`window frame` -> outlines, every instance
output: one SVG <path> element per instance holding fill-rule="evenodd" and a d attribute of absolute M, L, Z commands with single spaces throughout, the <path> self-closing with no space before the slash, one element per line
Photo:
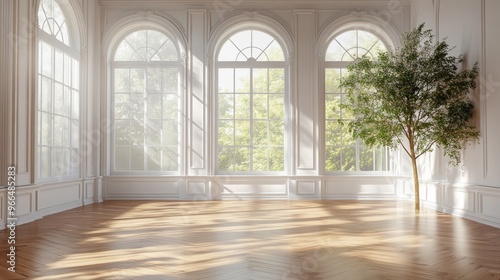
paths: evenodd
<path fill-rule="evenodd" d="M 128 29 L 124 32 L 115 40 L 114 44 L 110 45 L 111 50 L 107 69 L 109 74 L 108 80 L 109 98 L 108 111 L 111 123 L 109 130 L 108 160 L 109 175 L 181 175 L 185 161 L 184 156 L 183 142 L 184 136 L 184 118 L 182 117 L 184 105 L 186 69 L 182 46 L 179 45 L 179 40 L 174 34 L 165 28 L 160 28 L 159 26 L 147 24 L 138 24 L 132 28 Z M 177 163 L 178 167 L 176 171 L 148 170 L 115 170 L 115 122 L 115 80 L 115 69 L 143 69 L 146 71 L 151 68 L 166 69 L 178 69 L 179 77 L 178 89 L 177 93 L 178 99 L 177 115 L 178 129 L 178 143 L 177 148 L 179 159 Z M 172 42 L 176 49 L 178 60 L 174 61 L 115 61 L 115 56 L 119 46 L 128 36 L 136 31 L 152 30 L 163 34 Z M 144 139 L 143 148 L 147 147 L 146 140 L 147 134 L 144 132 Z M 146 152 L 144 154 L 144 164 L 147 161 Z M 143 112 L 146 116 L 147 111 Z"/>
<path fill-rule="evenodd" d="M 323 174 L 329 175 L 358 176 L 356 175 L 369 176 L 389 176 L 394 174 L 394 161 L 395 151 L 393 151 L 389 148 L 385 147 L 387 155 L 386 164 L 387 170 L 380 171 L 374 170 L 368 170 L 364 171 L 360 170 L 360 148 L 367 147 L 361 144 L 362 140 L 360 139 L 355 139 L 355 167 L 355 171 L 345 171 L 337 170 L 333 171 L 325 169 L 327 160 L 326 154 L 327 148 L 326 117 L 327 113 L 326 98 L 327 96 L 325 82 L 326 84 L 326 69 L 334 69 L 345 70 L 353 61 L 327 61 L 326 58 L 329 48 L 333 41 L 339 36 L 350 31 L 364 31 L 376 36 L 388 51 L 393 45 L 388 40 L 386 34 L 382 33 L 380 28 L 375 26 L 371 26 L 368 29 L 366 23 L 352 23 L 348 26 L 343 28 L 338 28 L 333 32 L 330 35 L 324 44 L 321 59 L 319 70 L 319 87 L 321 94 L 321 116 L 322 114 L 321 122 L 322 132 L 320 136 L 322 145 L 321 169 Z"/>
<path fill-rule="evenodd" d="M 42 29 L 40 19 L 37 17 L 35 61 L 35 81 L 36 109 L 34 130 L 35 136 L 34 150 L 35 154 L 35 182 L 42 183 L 64 180 L 72 180 L 80 178 L 82 165 L 81 159 L 82 147 L 82 113 L 83 90 L 81 74 L 82 72 L 82 64 L 80 52 L 80 45 L 78 36 L 79 32 L 77 25 L 72 19 L 70 15 L 76 14 L 70 3 L 61 3 L 57 0 L 52 0 L 62 12 L 66 26 L 67 36 L 67 44 L 60 40 L 54 35 L 48 33 Z M 54 71 L 55 59 L 55 52 L 60 51 L 64 57 L 65 55 L 73 59 L 78 63 L 77 70 L 78 88 L 74 88 L 72 83 L 70 86 L 63 81 L 57 81 L 56 77 L 49 77 L 51 85 L 50 99 L 52 109 L 49 113 L 52 119 L 51 137 L 54 138 L 54 116 L 58 115 L 54 110 L 54 83 L 58 83 L 65 87 L 69 87 L 70 91 L 77 90 L 78 94 L 78 124 L 76 154 L 73 155 L 73 150 L 72 139 L 74 132 L 72 126 L 72 121 L 75 120 L 72 116 L 73 104 L 69 102 L 69 116 L 62 116 L 69 120 L 68 137 L 69 142 L 67 146 L 59 146 L 54 145 L 53 138 L 51 145 L 42 145 L 40 121 L 39 115 L 44 111 L 40 109 L 41 84 L 40 82 L 43 74 L 40 70 L 40 49 L 42 42 L 50 46 L 52 59 L 51 71 L 51 75 L 55 75 Z M 70 166 L 65 168 L 71 173 L 64 175 L 54 175 L 54 169 L 57 165 L 54 159 L 54 148 L 63 148 L 69 150 L 68 158 L 64 164 L 70 163 Z M 42 177 L 41 166 L 42 162 L 41 155 L 41 147 L 47 147 L 51 148 L 50 171 L 51 174 L 47 177 Z M 37 16 L 42 6 L 43 2 L 39 1 L 36 11 Z M 74 78 L 74 69 L 71 65 L 71 75 L 70 80 Z M 72 94 L 74 93 L 70 92 L 70 101 L 73 100 Z M 64 70 L 64 74 L 68 73 Z"/>
<path fill-rule="evenodd" d="M 214 51 L 213 76 L 213 110 L 214 130 L 212 161 L 214 168 L 214 175 L 286 175 L 290 173 L 290 122 L 290 111 L 289 107 L 290 101 L 290 63 L 286 45 L 280 35 L 269 31 L 276 31 L 257 24 L 243 24 L 241 27 L 232 29 L 221 37 L 217 46 Z M 218 157 L 219 150 L 218 135 L 219 135 L 218 126 L 219 116 L 218 118 L 219 106 L 218 97 L 219 69 L 249 69 L 250 75 L 250 88 L 252 88 L 253 69 L 283 69 L 284 77 L 283 110 L 284 133 L 283 138 L 284 159 L 282 171 L 220 171 Z M 218 59 L 220 52 L 225 44 L 231 37 L 237 33 L 250 30 L 263 32 L 273 38 L 280 46 L 283 53 L 283 61 L 219 61 Z M 249 158 L 249 165 L 252 166 L 252 158 Z M 252 118 L 248 121 L 252 123 L 256 121 Z M 252 139 L 252 129 L 250 129 L 250 139 Z M 255 145 L 249 145 L 251 150 Z M 250 90 L 249 95 L 255 94 Z M 254 104 L 250 103 L 250 110 Z M 273 93 L 266 93 L 269 95 Z M 239 120 L 235 118 L 232 120 Z"/>

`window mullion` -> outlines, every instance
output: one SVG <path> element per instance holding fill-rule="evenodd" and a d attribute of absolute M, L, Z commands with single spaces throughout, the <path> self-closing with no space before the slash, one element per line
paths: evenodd
<path fill-rule="evenodd" d="M 147 141 L 149 132 L 148 125 L 147 113 L 148 109 L 148 104 L 147 100 L 148 96 L 147 87 L 147 67 L 142 70 L 144 71 L 143 90 L 143 99 L 142 101 L 144 105 L 143 119 L 144 131 L 143 136 L 143 153 L 144 159 L 143 157 L 144 170 L 148 170 L 147 161 Z"/>
<path fill-rule="evenodd" d="M 254 94 L 253 85 L 253 72 L 254 68 L 250 66 L 250 86 L 249 106 L 250 104 L 249 112 L 250 116 L 248 117 L 250 118 L 249 123 L 249 139 L 250 143 L 249 152 L 249 157 L 250 171 L 254 171 L 253 155 L 254 151 L 253 128 L 254 124 L 253 109 L 253 92 Z"/>
<path fill-rule="evenodd" d="M 236 146 L 237 148 L 236 141 L 236 81 L 236 68 L 234 68 L 233 71 L 233 118 L 232 122 L 233 128 L 233 171 L 236 171 Z"/>

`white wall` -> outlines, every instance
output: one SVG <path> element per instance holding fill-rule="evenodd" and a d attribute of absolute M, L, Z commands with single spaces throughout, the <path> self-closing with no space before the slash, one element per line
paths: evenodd
<path fill-rule="evenodd" d="M 103 40 L 101 53 L 106 54 L 116 33 L 130 20 L 143 20 L 157 22 L 165 21 L 186 39 L 187 81 L 186 109 L 184 122 L 187 130 L 183 147 L 185 163 L 178 176 L 109 176 L 108 159 L 109 144 L 101 145 L 101 171 L 104 176 L 103 199 L 352 199 L 396 199 L 398 195 L 394 176 L 375 176 L 371 175 L 345 176 L 324 175 L 322 171 L 322 115 L 321 110 L 323 101 L 319 89 L 320 82 L 321 50 L 325 48 L 326 40 L 335 30 L 332 26 L 338 27 L 351 22 L 374 23 L 398 44 L 399 34 L 410 27 L 411 18 L 409 1 L 345 1 L 335 0 L 327 3 L 323 1 L 215 1 L 201 0 L 193 4 L 182 5 L 177 1 L 127 1 L 105 0 L 101 2 L 101 36 Z M 223 31 L 243 21 L 264 23 L 279 31 L 288 45 L 290 60 L 290 137 L 288 169 L 286 176 L 220 176 L 214 174 L 214 167 L 213 102 L 213 56 L 215 42 Z M 109 93 L 106 85 L 109 78 L 104 74 L 109 58 L 103 55 L 101 62 L 101 116 L 104 121 L 108 106 Z M 103 130 L 102 143 L 109 141 L 109 134 Z"/>
<path fill-rule="evenodd" d="M 448 36 L 450 44 L 457 46 L 456 53 L 466 53 L 468 64 L 480 61 L 482 80 L 477 91 L 478 124 L 482 134 L 481 143 L 466 150 L 463 165 L 451 169 L 438 151 L 424 159 L 422 196 L 427 206 L 454 213 L 499 226 L 500 220 L 499 168 L 500 131 L 493 121 L 500 117 L 495 109 L 500 101 L 496 93 L 500 84 L 500 55 L 496 55 L 500 40 L 493 32 L 500 23 L 494 13 L 500 9 L 496 0 L 471 1 L 467 0 L 347 1 L 342 0 L 322 1 L 311 0 L 278 1 L 200 0 L 185 4 L 179 1 L 71 0 L 82 19 L 82 92 L 82 166 L 77 180 L 38 184 L 34 175 L 34 99 L 35 81 L 34 62 L 36 39 L 32 26 L 24 23 L 35 18 L 36 0 L 5 0 L 0 3 L 0 47 L 0 117 L 0 168 L 5 171 L 9 165 L 18 165 L 18 214 L 20 223 L 28 222 L 56 212 L 105 199 L 385 199 L 410 198 L 412 189 L 405 162 L 396 164 L 394 176 L 343 176 L 325 175 L 322 171 L 322 101 L 319 88 L 321 42 L 334 27 L 350 21 L 375 22 L 393 38 L 424 21 L 440 37 Z M 179 176 L 110 176 L 108 169 L 108 107 L 106 39 L 112 37 L 111 31 L 119 21 L 128 16 L 144 19 L 158 17 L 172 24 L 186 41 L 187 79 L 185 120 L 184 164 Z M 290 116 L 291 132 L 289 169 L 286 176 L 214 176 L 212 145 L 212 61 L 211 47 L 218 30 L 236 20 L 254 20 L 273 24 L 289 36 L 291 53 Z M 5 226 L 6 193 L 4 187 L 0 192 L 0 228 Z M 6 172 L 0 172 L 0 186 L 7 186 Z M 9 36 L 23 40 L 11 43 Z M 395 161 L 405 157 L 396 152 Z"/>
<path fill-rule="evenodd" d="M 479 144 L 473 143 L 463 154 L 461 164 L 456 167 L 450 166 L 439 150 L 435 152 L 422 161 L 423 188 L 421 196 L 428 206 L 498 226 L 500 225 L 500 159 L 500 127 L 496 122 L 500 117 L 500 113 L 498 109 L 500 105 L 500 54 L 498 50 L 500 46 L 500 38 L 497 31 L 500 21 L 497 14 L 500 9 L 500 2 L 493 0 L 470 1 L 466 0 L 420 0 L 413 3 L 412 8 L 414 28 L 425 21 L 427 27 L 432 27 L 439 39 L 445 38 L 450 46 L 455 46 L 453 55 L 463 54 L 465 59 L 463 67 L 470 68 L 475 62 L 479 63 L 480 71 L 476 89 L 474 93 L 475 111 L 475 123 L 481 135 Z"/>

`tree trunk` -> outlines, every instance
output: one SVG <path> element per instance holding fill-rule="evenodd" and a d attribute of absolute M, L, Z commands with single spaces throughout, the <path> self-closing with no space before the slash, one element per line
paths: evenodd
<path fill-rule="evenodd" d="M 411 157 L 413 172 L 414 185 L 415 201 L 415 210 L 420 210 L 420 203 L 419 186 L 419 182 L 417 165 L 416 158 L 413 152 L 413 154 Z"/>
<path fill-rule="evenodd" d="M 419 184 L 418 172 L 417 163 L 417 158 L 415 152 L 415 145 L 412 131 L 409 127 L 408 132 L 409 130 L 409 134 L 408 141 L 409 139 L 410 156 L 412 163 L 413 174 L 414 184 L 415 204 L 415 210 L 419 211 L 420 209 L 420 205 Z"/>

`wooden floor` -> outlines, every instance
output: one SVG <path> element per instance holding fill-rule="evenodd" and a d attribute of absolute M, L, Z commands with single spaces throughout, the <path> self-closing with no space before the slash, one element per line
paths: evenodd
<path fill-rule="evenodd" d="M 500 229 L 425 209 L 415 214 L 412 203 L 399 201 L 212 201 L 208 202 L 122 201 L 111 201 L 88 206 L 45 217 L 39 221 L 16 227 L 16 274 L 7 271 L 7 230 L 0 231 L 0 279 L 218 279 L 259 279 L 297 279 L 397 280 L 414 279 L 500 279 Z"/>

